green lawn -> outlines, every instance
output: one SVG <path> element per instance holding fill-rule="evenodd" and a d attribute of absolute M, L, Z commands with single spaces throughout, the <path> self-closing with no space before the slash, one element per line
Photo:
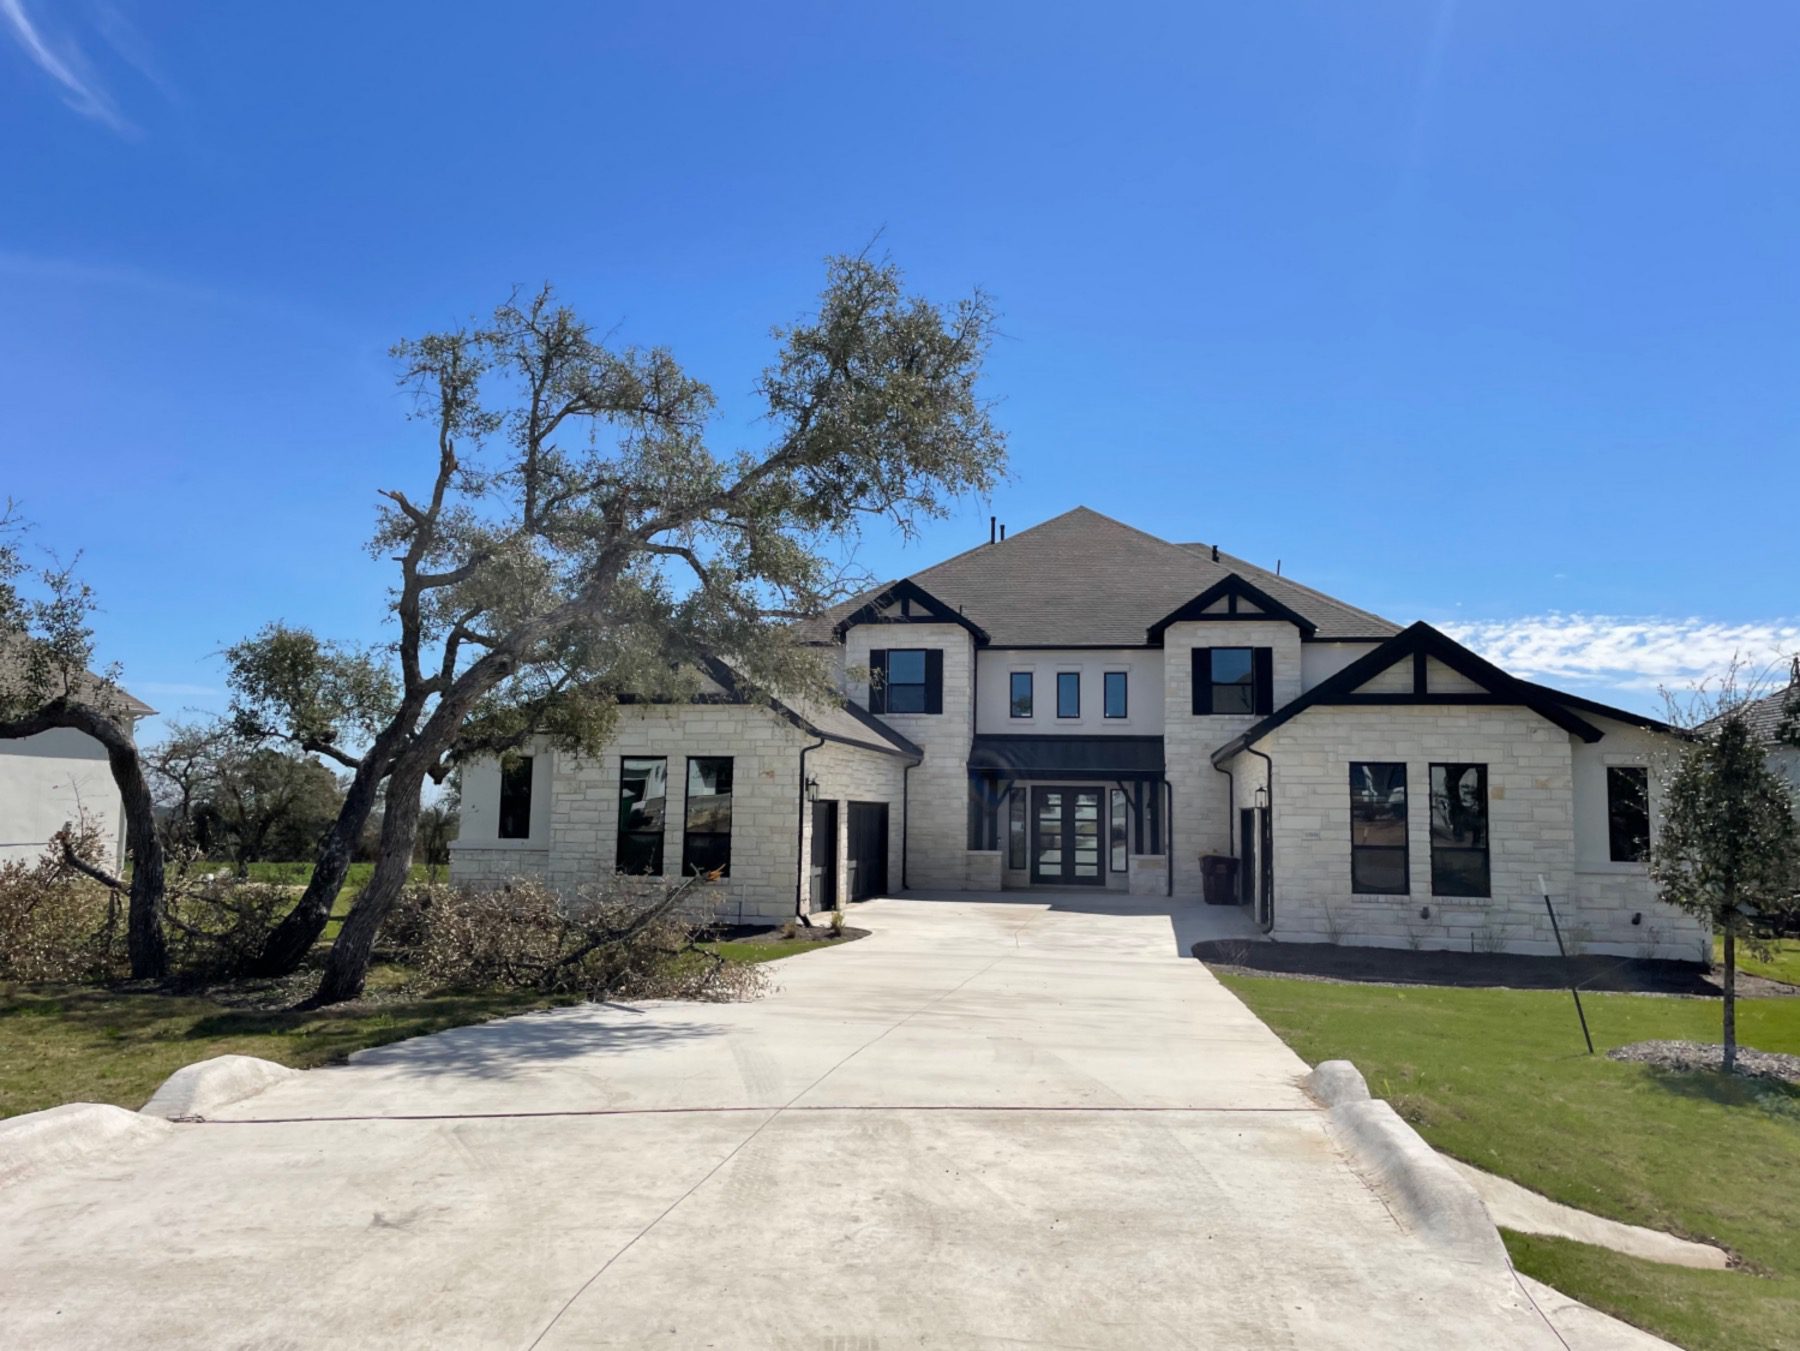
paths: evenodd
<path fill-rule="evenodd" d="M 1776 942 L 1771 959 L 1765 961 L 1754 957 L 1740 945 L 1736 954 L 1738 968 L 1745 973 L 1800 986 L 1800 940 L 1790 939 Z M 1723 939 L 1715 935 L 1714 942 L 1714 966 L 1721 966 L 1723 961 Z"/>
<path fill-rule="evenodd" d="M 1603 1215 L 1723 1244 L 1741 1256 L 1748 1270 L 1704 1273 L 1642 1262 L 1583 1245 L 1509 1234 L 1507 1244 L 1519 1268 L 1591 1304 L 1692 1348 L 1800 1348 L 1800 1092 L 1772 1083 L 1706 1074 L 1668 1075 L 1586 1054 L 1568 994 L 1558 992 L 1381 987 L 1223 975 L 1224 982 L 1309 1062 L 1346 1057 L 1435 1147 L 1559 1200 Z M 1599 994 L 1583 997 L 1598 1048 L 1653 1038 L 1719 1040 L 1719 1006 L 1715 1001 Z M 1740 1038 L 1748 1046 L 1800 1054 L 1800 999 L 1759 999 L 1740 1004 Z"/>

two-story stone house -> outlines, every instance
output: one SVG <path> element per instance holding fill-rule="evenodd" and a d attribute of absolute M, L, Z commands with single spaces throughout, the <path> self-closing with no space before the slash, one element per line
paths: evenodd
<path fill-rule="evenodd" d="M 724 666 L 700 703 L 626 706 L 606 755 L 587 758 L 550 753 L 468 768 L 452 876 L 470 882 L 534 872 L 570 886 L 614 870 L 670 876 L 723 867 L 718 893 L 725 919 L 772 921 L 872 895 L 907 890 L 1099 889 L 1149 896 L 1198 896 L 1207 857 L 1235 860 L 1235 896 L 1275 938 L 1477 950 L 1554 951 L 1543 895 L 1551 894 L 1566 932 L 1587 950 L 1704 960 L 1708 939 L 1696 923 L 1655 900 L 1642 857 L 1658 808 L 1656 761 L 1672 732 L 1657 721 L 1515 678 L 1423 623 L 1404 628 L 1208 546 L 1166 542 L 1083 508 L 923 570 L 840 607 L 808 632 L 835 652 L 845 700 L 829 709 L 741 701 Z"/>

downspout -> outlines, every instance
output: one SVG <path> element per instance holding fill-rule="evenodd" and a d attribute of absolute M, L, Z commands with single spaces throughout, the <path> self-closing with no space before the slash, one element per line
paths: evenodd
<path fill-rule="evenodd" d="M 1162 781 L 1162 786 L 1165 791 L 1166 808 L 1163 823 L 1165 850 L 1166 897 L 1173 898 L 1174 845 L 1173 798 L 1173 784 L 1165 777 Z"/>
<path fill-rule="evenodd" d="M 1269 845 L 1266 869 L 1268 880 L 1268 894 L 1266 898 L 1268 922 L 1263 932 L 1272 932 L 1274 917 L 1274 853 L 1274 831 L 1273 814 L 1275 797 L 1273 763 L 1271 757 L 1248 744 L 1244 749 L 1264 761 L 1268 801 L 1268 835 Z"/>
<path fill-rule="evenodd" d="M 1214 765 L 1215 772 L 1223 774 L 1227 778 L 1228 790 L 1228 810 L 1226 822 L 1226 831 L 1230 856 L 1236 858 L 1237 830 L 1235 804 L 1235 779 L 1230 771 Z"/>
<path fill-rule="evenodd" d="M 916 761 L 903 766 L 902 821 L 901 825 L 902 841 L 902 856 L 901 887 L 903 891 L 908 889 L 907 869 L 909 854 L 910 798 L 910 771 L 918 766 Z"/>
<path fill-rule="evenodd" d="M 810 874 L 809 861 L 805 855 L 805 832 L 807 812 L 806 783 L 807 754 L 825 745 L 827 739 L 821 735 L 818 740 L 802 748 L 799 754 L 796 841 L 797 866 L 795 915 L 806 928 L 814 927 L 804 907 L 805 884 Z"/>

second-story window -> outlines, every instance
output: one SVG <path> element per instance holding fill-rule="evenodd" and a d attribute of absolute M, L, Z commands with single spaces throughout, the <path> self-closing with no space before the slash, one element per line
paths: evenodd
<path fill-rule="evenodd" d="M 1104 674 L 1103 683 L 1103 709 L 1104 717 L 1110 719 L 1125 719 L 1128 715 L 1128 677 L 1125 671 L 1109 671 Z"/>
<path fill-rule="evenodd" d="M 1010 673 L 1009 716 L 1016 719 L 1030 719 L 1033 715 L 1033 673 L 1028 671 Z"/>
<path fill-rule="evenodd" d="M 1078 719 L 1081 714 L 1081 681 L 1079 672 L 1058 672 L 1056 678 L 1056 693 L 1057 707 L 1056 714 L 1059 719 Z"/>
<path fill-rule="evenodd" d="M 942 649 L 877 649 L 870 652 L 870 711 L 879 714 L 942 714 L 943 654 Z"/>
<path fill-rule="evenodd" d="M 1265 715 L 1273 712 L 1273 648 L 1219 647 L 1192 649 L 1192 712 L 1198 715 Z"/>

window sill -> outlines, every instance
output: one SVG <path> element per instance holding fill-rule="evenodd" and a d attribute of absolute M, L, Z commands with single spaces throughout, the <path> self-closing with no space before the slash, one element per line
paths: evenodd
<path fill-rule="evenodd" d="M 550 845 L 549 840 L 517 839 L 459 840 L 450 843 L 449 849 L 452 854 L 463 853 L 509 851 L 529 851 L 548 852 Z"/>

